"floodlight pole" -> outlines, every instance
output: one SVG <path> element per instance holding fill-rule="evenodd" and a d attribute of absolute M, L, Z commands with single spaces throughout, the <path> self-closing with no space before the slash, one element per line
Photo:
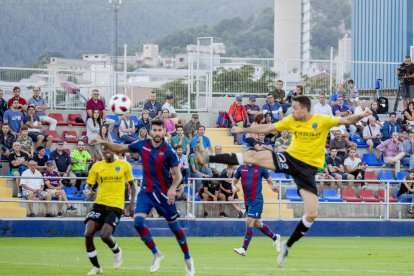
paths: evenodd
<path fill-rule="evenodd" d="M 117 88 L 117 78 L 116 74 L 117 68 L 117 60 L 118 54 L 117 55 L 118 42 L 117 25 L 118 17 L 118 12 L 120 7 L 122 3 L 122 0 L 109 0 L 109 4 L 111 5 L 113 13 L 112 31 L 111 56 L 113 59 L 113 64 L 112 62 L 113 67 L 114 77 L 114 92 L 116 92 Z"/>

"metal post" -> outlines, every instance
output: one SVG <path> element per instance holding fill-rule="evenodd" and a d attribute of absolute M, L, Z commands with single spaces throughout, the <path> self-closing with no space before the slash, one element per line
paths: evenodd
<path fill-rule="evenodd" d="M 329 96 L 332 92 L 333 82 L 333 57 L 334 59 L 333 54 L 333 47 L 331 47 L 330 50 L 330 72 L 329 89 Z"/>
<path fill-rule="evenodd" d="M 389 211 L 390 206 L 389 197 L 389 188 L 390 182 L 387 182 L 386 184 L 386 188 L 385 192 L 386 192 L 385 196 L 386 206 L 386 212 L 385 219 L 387 220 L 389 219 L 390 209 Z"/>
<path fill-rule="evenodd" d="M 278 195 L 279 201 L 279 213 L 278 211 L 279 215 L 278 213 L 279 217 L 279 220 L 281 220 L 281 216 L 282 216 L 281 212 L 282 206 L 282 182 L 283 181 L 279 180 L 279 191 Z"/>
<path fill-rule="evenodd" d="M 127 90 L 127 44 L 124 44 L 124 93 L 126 96 Z"/>
<path fill-rule="evenodd" d="M 192 198 L 192 211 L 194 218 L 196 217 L 195 206 L 195 200 L 196 199 Z M 192 181 L 192 189 L 195 196 L 195 181 L 194 179 L 190 180 Z"/>
<path fill-rule="evenodd" d="M 117 50 L 118 44 L 117 46 L 118 41 L 117 34 L 117 24 L 118 12 L 120 7 L 122 3 L 122 0 L 109 0 L 109 4 L 110 4 L 113 10 L 113 17 L 112 28 L 113 26 L 112 33 L 112 47 L 111 56 L 113 59 L 113 64 L 114 80 L 113 78 L 114 87 L 113 91 L 115 95 L 116 94 L 117 86 L 117 78 L 116 74 L 117 68 Z"/>

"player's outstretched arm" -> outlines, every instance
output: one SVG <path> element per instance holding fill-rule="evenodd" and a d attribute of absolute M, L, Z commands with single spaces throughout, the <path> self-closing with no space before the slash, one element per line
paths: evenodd
<path fill-rule="evenodd" d="M 357 115 L 353 115 L 345 117 L 341 117 L 339 121 L 339 124 L 342 125 L 349 125 L 357 123 L 359 121 L 365 117 L 369 116 L 373 113 L 369 110 L 366 110 L 362 113 Z"/>
<path fill-rule="evenodd" d="M 247 128 L 233 127 L 231 130 L 232 133 L 243 133 L 262 134 L 267 134 L 273 131 L 275 131 L 274 124 L 262 124 L 256 126 Z"/>
<path fill-rule="evenodd" d="M 95 138 L 97 139 L 92 139 L 90 142 L 91 145 L 100 144 L 106 148 L 116 153 L 122 153 L 130 151 L 127 144 L 117 144 L 108 142 L 101 139 Z"/>

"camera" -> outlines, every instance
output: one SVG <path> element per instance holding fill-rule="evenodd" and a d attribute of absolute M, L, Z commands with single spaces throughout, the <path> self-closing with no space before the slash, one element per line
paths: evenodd
<path fill-rule="evenodd" d="M 407 64 L 401 64 L 398 68 L 398 78 L 400 81 L 404 81 L 406 80 L 402 78 L 406 76 L 409 74 L 408 70 L 408 66 L 405 65 Z"/>

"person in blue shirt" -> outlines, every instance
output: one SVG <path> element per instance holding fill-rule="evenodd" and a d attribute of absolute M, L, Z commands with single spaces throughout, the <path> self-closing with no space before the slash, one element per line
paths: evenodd
<path fill-rule="evenodd" d="M 382 139 L 383 141 L 391 138 L 393 132 L 401 133 L 401 127 L 397 121 L 396 114 L 395 112 L 391 112 L 389 115 L 389 121 L 385 121 L 382 129 L 383 131 L 383 137 Z"/>
<path fill-rule="evenodd" d="M 280 252 L 280 244 L 281 238 L 279 234 L 276 234 L 270 230 L 269 226 L 263 223 L 261 219 L 261 214 L 263 210 L 262 180 L 262 179 L 266 179 L 271 188 L 275 192 L 279 191 L 273 182 L 267 170 L 256 165 L 248 164 L 240 165 L 236 171 L 233 178 L 233 186 L 236 186 L 240 178 L 244 195 L 244 201 L 246 208 L 247 216 L 245 237 L 242 247 L 238 248 L 234 248 L 234 252 L 245 257 L 249 245 L 253 235 L 253 227 L 257 228 L 264 234 L 273 240 L 277 251 Z"/>
<path fill-rule="evenodd" d="M 271 113 L 273 117 L 273 122 L 276 122 L 282 119 L 283 117 L 283 112 L 282 107 L 279 102 L 275 102 L 275 101 L 274 97 L 272 93 L 268 93 L 266 102 L 267 103 L 262 106 L 263 114 Z"/>
<path fill-rule="evenodd" d="M 198 134 L 193 137 L 191 141 L 190 146 L 191 152 L 193 152 L 196 146 L 199 139 L 202 139 L 203 146 L 208 152 L 213 153 L 213 151 L 210 140 L 206 135 L 205 137 L 205 126 L 201 125 L 198 129 Z"/>
<path fill-rule="evenodd" d="M 18 99 L 14 99 L 12 104 L 11 109 L 9 109 L 4 113 L 3 118 L 3 122 L 4 124 L 8 124 L 10 128 L 10 132 L 16 136 L 18 136 L 20 132 L 20 129 L 23 125 L 23 113 L 18 109 L 19 103 Z"/>
<path fill-rule="evenodd" d="M 150 99 L 144 105 L 143 109 L 148 110 L 149 112 L 149 117 L 152 119 L 156 118 L 160 118 L 161 117 L 162 109 L 162 104 L 156 101 L 156 96 L 155 92 L 152 92 L 150 95 Z"/>
<path fill-rule="evenodd" d="M 352 112 L 346 104 L 345 106 L 344 98 L 341 96 L 340 95 L 337 99 L 337 104 L 333 106 L 332 107 L 332 112 L 334 116 L 336 116 L 340 115 L 341 117 L 345 117 L 351 115 L 352 113 Z"/>
<path fill-rule="evenodd" d="M 344 88 L 342 84 L 338 84 L 336 93 L 331 95 L 330 100 L 330 104 L 332 107 L 338 104 L 338 97 L 343 97 L 344 101 L 344 103 L 342 103 L 346 106 L 349 106 L 348 100 L 349 96 L 347 96 L 345 90 L 344 92 Z"/>
<path fill-rule="evenodd" d="M 143 241 L 153 254 L 153 262 L 149 272 L 154 272 L 158 270 L 164 256 L 158 249 L 152 237 L 149 229 L 145 224 L 145 219 L 153 207 L 158 213 L 166 219 L 170 229 L 174 233 L 184 255 L 186 275 L 194 275 L 195 268 L 193 260 L 189 252 L 185 234 L 177 220 L 179 216 L 175 203 L 176 192 L 177 188 L 181 181 L 182 177 L 177 156 L 169 144 L 165 143 L 166 128 L 164 122 L 159 119 L 153 119 L 151 123 L 150 133 L 151 139 L 147 139 L 135 142 L 128 145 L 124 144 L 120 145 L 107 142 L 100 139 L 92 139 L 90 144 L 100 144 L 108 149 L 118 153 L 128 152 L 139 153 L 142 159 L 143 181 L 141 185 L 141 190 L 138 195 L 134 218 L 134 226 Z"/>

